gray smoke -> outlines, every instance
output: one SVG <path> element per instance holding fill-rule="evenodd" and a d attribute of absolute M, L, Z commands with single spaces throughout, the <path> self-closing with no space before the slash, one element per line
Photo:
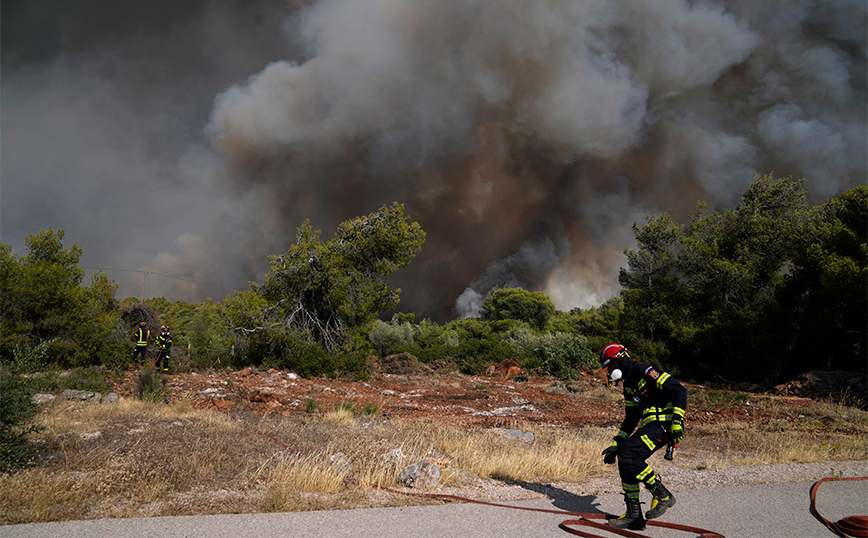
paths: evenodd
<path fill-rule="evenodd" d="M 94 33 L 102 20 L 66 13 L 59 3 L 53 18 L 22 6 L 3 7 L 2 152 L 4 243 L 50 226 L 66 228 L 68 238 L 83 245 L 89 264 L 150 270 L 195 281 L 148 278 L 148 294 L 199 301 L 207 294 L 217 299 L 267 272 L 267 255 L 285 251 L 305 218 L 328 237 L 338 223 L 398 199 L 429 234 L 421 255 L 394 280 L 403 289 L 401 309 L 437 319 L 476 313 L 487 290 L 505 284 L 547 293 L 561 309 L 596 305 L 618 293 L 617 272 L 633 239 L 631 224 L 662 210 L 683 221 L 700 200 L 713 209 L 731 206 L 758 172 L 806 177 L 812 202 L 866 182 L 866 3 L 827 1 L 523 1 L 323 0 L 292 5 L 266 1 L 230 4 L 202 0 L 177 13 L 173 3 L 124 20 L 129 27 L 104 37 Z M 23 58 L 28 16 L 53 19 L 58 42 L 40 58 Z M 138 295 L 142 277 L 111 274 L 122 284 L 120 296 Z"/>

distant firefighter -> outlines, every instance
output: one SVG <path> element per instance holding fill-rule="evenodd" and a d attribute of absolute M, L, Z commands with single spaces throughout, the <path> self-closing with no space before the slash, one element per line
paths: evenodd
<path fill-rule="evenodd" d="M 131 337 L 135 343 L 135 347 L 133 353 L 133 362 L 139 364 L 143 364 L 145 360 L 150 333 L 146 321 L 141 321 L 138 328 L 131 336 Z"/>
<path fill-rule="evenodd" d="M 159 353 L 154 363 L 154 367 L 159 370 L 168 371 L 170 352 L 172 345 L 172 339 L 168 326 L 165 325 L 161 327 L 161 332 L 156 341 Z"/>

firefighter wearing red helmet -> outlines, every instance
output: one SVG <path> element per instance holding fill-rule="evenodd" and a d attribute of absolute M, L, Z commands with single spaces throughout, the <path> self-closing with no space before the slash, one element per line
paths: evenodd
<path fill-rule="evenodd" d="M 161 331 L 156 340 L 157 347 L 159 351 L 158 356 L 154 362 L 154 366 L 157 370 L 161 368 L 164 372 L 169 370 L 170 351 L 172 346 L 172 339 L 168 325 L 162 325 Z"/>
<path fill-rule="evenodd" d="M 656 450 L 670 443 L 678 443 L 684 436 L 683 425 L 686 407 L 687 391 L 675 378 L 650 364 L 638 362 L 631 358 L 627 349 L 619 343 L 610 343 L 602 348 L 600 355 L 600 366 L 607 368 L 609 376 L 615 381 L 622 380 L 624 397 L 626 404 L 625 417 L 611 445 L 602 452 L 605 464 L 613 464 L 617 458 L 626 506 L 626 514 L 609 520 L 609 526 L 634 530 L 644 530 L 646 526 L 645 518 L 652 519 L 662 516 L 676 501 L 674 495 L 664 487 L 660 479 L 646 461 Z M 644 483 L 653 496 L 650 510 L 643 516 L 639 499 L 640 483 Z"/>

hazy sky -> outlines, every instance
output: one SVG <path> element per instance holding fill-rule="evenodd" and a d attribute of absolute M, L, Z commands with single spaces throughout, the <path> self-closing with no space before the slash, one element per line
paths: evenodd
<path fill-rule="evenodd" d="M 866 3 L 862 0 L 613 1 L 609 0 L 390 0 L 115 2 L 106 0 L 52 1 L 4 1 L 0 7 L 0 239 L 22 254 L 24 237 L 46 228 L 65 229 L 67 241 L 83 246 L 83 266 L 101 268 L 120 285 L 118 297 L 146 295 L 193 301 L 222 297 L 265 275 L 269 255 L 285 252 L 305 218 L 328 239 L 338 223 L 398 200 L 429 235 L 421 254 L 393 280 L 403 290 L 400 309 L 439 320 L 474 312 L 482 295 L 494 285 L 519 285 L 549 294 L 560 309 L 593 306 L 618 293 L 617 269 L 627 263 L 622 250 L 633 245 L 632 223 L 665 210 L 683 222 L 701 200 L 713 209 L 731 207 L 757 172 L 805 178 L 814 203 L 866 182 Z"/>

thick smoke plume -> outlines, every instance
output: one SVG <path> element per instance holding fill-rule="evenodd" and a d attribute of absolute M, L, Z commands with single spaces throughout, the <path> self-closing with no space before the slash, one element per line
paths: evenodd
<path fill-rule="evenodd" d="M 731 206 L 758 172 L 805 177 L 815 203 L 866 181 L 866 4 L 861 1 L 523 1 L 322 0 L 291 5 L 263 0 L 253 3 L 191 2 L 182 14 L 171 3 L 123 21 L 127 31 L 94 38 L 97 21 L 82 15 L 65 18 L 59 3 L 54 33 L 81 38 L 59 42 L 40 59 L 14 56 L 26 47 L 9 47 L 7 25 L 24 25 L 37 15 L 21 5 L 3 6 L 3 234 L 5 243 L 47 227 L 64 227 L 94 265 L 151 270 L 189 280 L 148 279 L 149 294 L 200 301 L 206 294 L 219 298 L 267 271 L 267 255 L 284 252 L 304 218 L 329 235 L 340 222 L 398 200 L 429 235 L 421 255 L 394 281 L 403 289 L 401 309 L 440 320 L 477 313 L 482 296 L 495 285 L 519 286 L 547 293 L 561 309 L 596 305 L 618 293 L 617 272 L 633 239 L 631 224 L 663 210 L 683 221 L 700 200 L 714 209 Z M 110 274 L 122 283 L 121 295 L 138 295 L 141 278 Z"/>

